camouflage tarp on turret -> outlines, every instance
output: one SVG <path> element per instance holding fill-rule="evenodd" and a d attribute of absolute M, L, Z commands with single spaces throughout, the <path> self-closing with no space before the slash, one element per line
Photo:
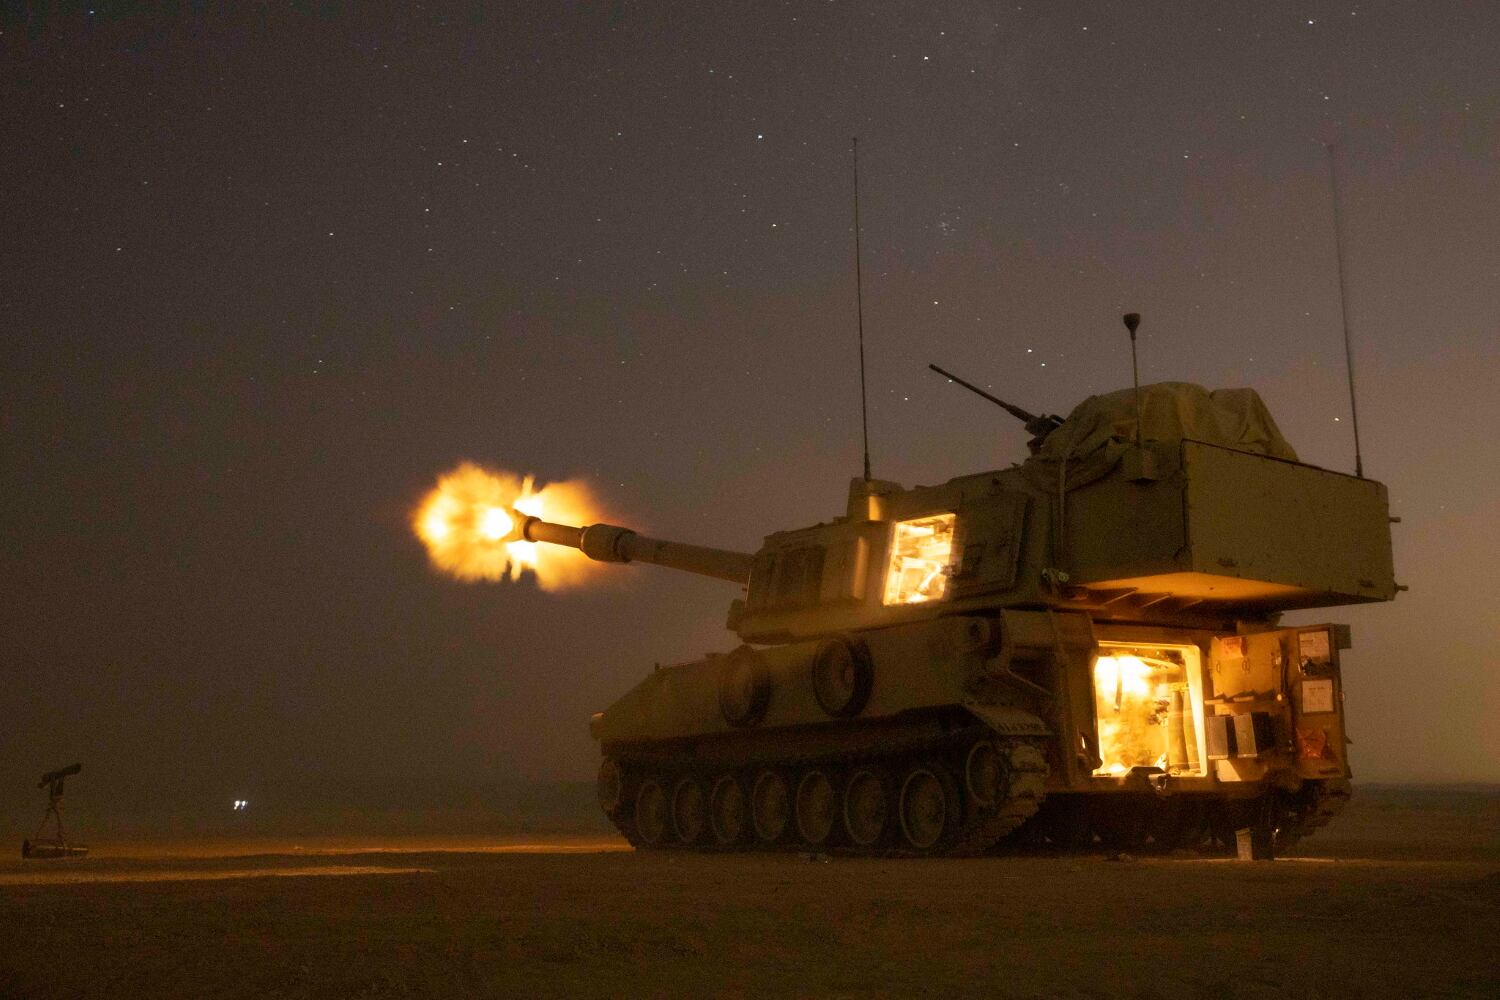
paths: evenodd
<path fill-rule="evenodd" d="M 1209 390 L 1191 383 L 1167 382 L 1140 387 L 1141 440 L 1145 442 L 1187 439 L 1296 462 L 1297 454 L 1285 440 L 1256 391 L 1246 388 Z M 1136 390 L 1128 389 L 1090 397 L 1074 408 L 1062 425 L 1049 435 L 1025 465 L 1028 477 L 1039 486 L 1055 489 L 1060 475 L 1066 475 L 1066 488 L 1071 490 L 1099 478 L 1113 468 L 1136 435 Z"/>

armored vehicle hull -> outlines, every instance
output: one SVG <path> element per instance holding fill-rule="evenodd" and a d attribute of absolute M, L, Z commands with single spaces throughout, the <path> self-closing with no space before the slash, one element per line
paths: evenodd
<path fill-rule="evenodd" d="M 577 545 L 595 559 L 652 561 L 745 584 L 728 621 L 743 643 L 728 653 L 658 669 L 590 723 L 601 746 L 599 804 L 631 843 L 650 848 L 813 850 L 926 855 L 982 852 L 1006 840 L 1076 847 L 1100 841 L 1120 849 L 1231 846 L 1265 857 L 1328 821 L 1350 794 L 1340 657 L 1349 631 L 1337 625 L 1278 627 L 1283 610 L 1391 599 L 1394 594 L 1386 493 L 1379 483 L 1300 464 L 1254 393 L 1169 383 L 1090 399 L 1042 432 L 1027 463 L 927 488 L 855 479 L 843 518 L 770 536 L 754 555 L 657 542 L 605 524 L 580 530 L 525 519 L 524 538 Z"/>
<path fill-rule="evenodd" d="M 1024 840 L 1079 848 L 1095 840 L 1122 849 L 1229 846 L 1239 829 L 1259 829 L 1285 847 L 1329 820 L 1349 794 L 1338 658 L 1341 630 L 1333 626 L 1275 629 L 1248 635 L 1099 623 L 1080 613 L 1005 610 L 993 615 L 961 615 L 757 650 L 752 648 L 659 669 L 592 723 L 605 755 L 599 780 L 601 806 L 626 837 L 640 846 L 923 854 L 982 852 L 1020 830 Z"/>

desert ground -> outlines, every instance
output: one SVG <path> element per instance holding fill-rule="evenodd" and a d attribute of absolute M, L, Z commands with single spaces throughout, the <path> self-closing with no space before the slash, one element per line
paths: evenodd
<path fill-rule="evenodd" d="M 1186 857 L 1017 856 L 959 860 L 855 860 L 793 854 L 718 856 L 634 852 L 610 835 L 586 833 L 96 843 L 90 858 L 67 862 L 0 861 L 0 997 L 972 997 L 1335 998 L 1500 996 L 1500 789 L 1363 789 L 1335 824 L 1274 863 Z"/>

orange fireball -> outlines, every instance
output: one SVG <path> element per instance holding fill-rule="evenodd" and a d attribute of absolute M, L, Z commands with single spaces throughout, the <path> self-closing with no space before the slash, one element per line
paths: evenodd
<path fill-rule="evenodd" d="M 577 550 L 558 546 L 542 547 L 519 539 L 520 522 L 526 515 L 569 524 L 586 524 L 598 519 L 595 505 L 582 482 L 568 481 L 537 485 L 532 475 L 520 476 L 466 462 L 440 477 L 435 488 L 428 493 L 413 515 L 413 530 L 426 545 L 431 563 L 438 569 L 463 580 L 517 580 L 529 569 L 543 590 L 553 590 L 584 582 L 598 567 Z"/>

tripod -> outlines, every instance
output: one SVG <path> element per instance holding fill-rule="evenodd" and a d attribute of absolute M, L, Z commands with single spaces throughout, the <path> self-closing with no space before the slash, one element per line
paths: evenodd
<path fill-rule="evenodd" d="M 23 841 L 22 850 L 23 858 L 43 859 L 85 856 L 89 850 L 86 846 L 69 844 L 65 837 L 61 809 L 65 779 L 81 770 L 81 764 L 75 764 L 70 767 L 47 773 L 42 778 L 37 787 L 48 789 L 49 801 L 44 817 L 32 839 Z M 56 836 L 52 838 L 43 837 L 49 821 L 55 822 Z"/>

